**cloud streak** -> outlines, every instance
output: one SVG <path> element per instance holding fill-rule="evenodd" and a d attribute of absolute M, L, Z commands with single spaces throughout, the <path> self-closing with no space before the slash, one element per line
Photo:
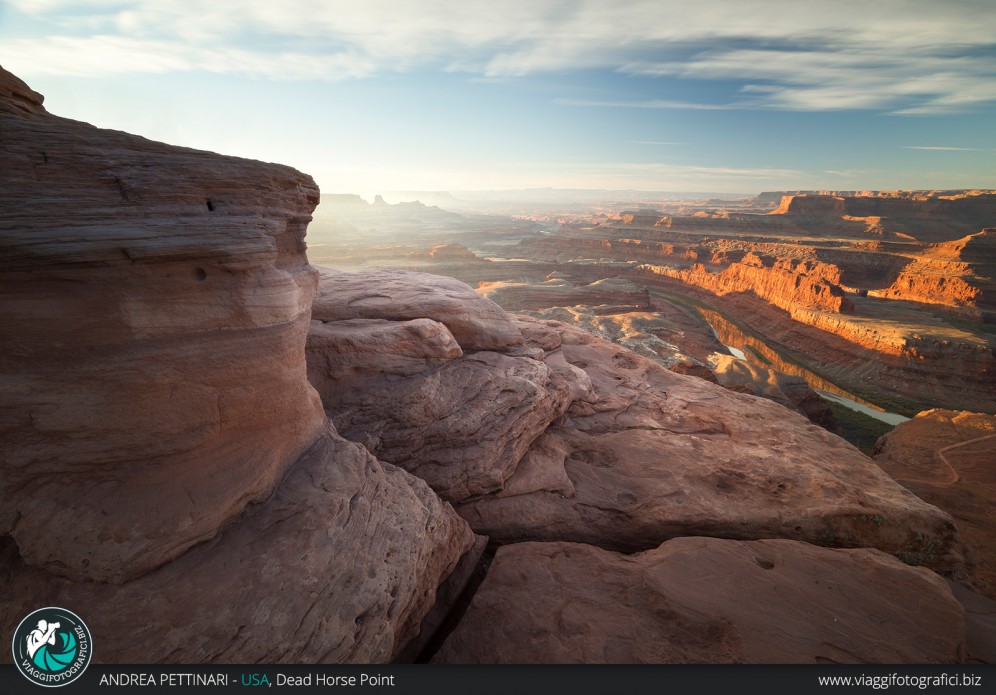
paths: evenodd
<path fill-rule="evenodd" d="M 763 108 L 802 111 L 868 109 L 913 116 L 973 111 L 996 102 L 996 41 L 991 30 L 996 24 L 996 3 L 986 0 L 937 3 L 932 0 L 839 1 L 829 12 L 822 0 L 781 3 L 759 0 L 723 0 L 695 5 L 659 0 L 578 1 L 545 0 L 393 2 L 389 0 L 281 0 L 214 0 L 209 4 L 197 0 L 8 0 L 7 5 L 58 28 L 46 37 L 0 36 L 0 62 L 22 74 L 98 75 L 149 72 L 201 71 L 275 79 L 354 79 L 419 70 L 451 70 L 488 78 L 512 78 L 541 73 L 595 69 L 642 76 L 741 83 L 740 92 L 727 104 L 705 104 L 679 99 L 574 101 L 574 105 L 628 108 L 699 109 Z"/>
<path fill-rule="evenodd" d="M 607 101 L 572 99 L 555 99 L 554 103 L 562 105 L 577 106 L 621 108 L 643 109 L 680 110 L 729 110 L 743 107 L 733 104 L 715 104 L 670 100 L 626 101 Z"/>
<path fill-rule="evenodd" d="M 978 148 L 954 147 L 948 146 L 906 146 L 902 148 L 904 149 L 934 151 L 964 151 L 979 152 L 986 151 Z"/>

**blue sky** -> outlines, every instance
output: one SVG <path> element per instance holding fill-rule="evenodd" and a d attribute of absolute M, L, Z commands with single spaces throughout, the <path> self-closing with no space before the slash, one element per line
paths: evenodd
<path fill-rule="evenodd" d="M 822 2 L 613 0 L 446 1 L 192 0 L 9 0 L 0 3 L 0 63 L 43 94 L 52 113 L 177 144 L 289 164 L 313 175 L 326 193 L 538 187 L 747 192 L 778 189 L 996 188 L 996 1 Z"/>

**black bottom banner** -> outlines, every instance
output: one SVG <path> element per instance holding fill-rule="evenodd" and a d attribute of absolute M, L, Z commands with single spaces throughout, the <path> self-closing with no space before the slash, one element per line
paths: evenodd
<path fill-rule="evenodd" d="M 775 665 L 693 666 L 556 665 L 540 666 L 425 665 L 273 666 L 205 666 L 91 665 L 82 676 L 65 686 L 66 693 L 148 693 L 160 690 L 196 693 L 246 692 L 251 693 L 336 693 L 342 695 L 404 695 L 411 694 L 526 695 L 533 693 L 566 693 L 576 695 L 622 693 L 747 693 L 780 694 L 888 691 L 902 693 L 956 692 L 971 695 L 992 692 L 996 679 L 996 665 L 933 666 L 779 666 Z M 10 664 L 0 666 L 0 693 L 39 693 L 41 686 L 28 680 Z"/>

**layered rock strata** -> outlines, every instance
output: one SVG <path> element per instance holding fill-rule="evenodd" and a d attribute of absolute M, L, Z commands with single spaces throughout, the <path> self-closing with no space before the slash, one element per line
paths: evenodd
<path fill-rule="evenodd" d="M 3 346 L 0 436 L 4 442 L 0 533 L 13 535 L 26 561 L 72 577 L 116 582 L 148 571 L 213 535 L 251 502 L 269 495 L 290 464 L 312 444 L 325 424 L 319 399 L 306 381 L 303 345 L 316 278 L 305 256 L 304 234 L 319 193 L 311 178 L 289 168 L 174 147 L 48 115 L 37 98 L 5 72 L 10 97 L 0 113 L 4 164 L 0 173 L 4 213 L 0 222 L 0 342 Z"/>
<path fill-rule="evenodd" d="M 803 264 L 796 264 L 789 261 L 780 261 L 771 266 L 745 263 L 733 263 L 718 273 L 711 273 L 703 264 L 695 264 L 690 269 L 675 268 L 648 264 L 640 267 L 646 272 L 673 278 L 704 289 L 720 296 L 733 293 L 750 293 L 780 308 L 790 312 L 799 307 L 803 307 L 835 313 L 845 313 L 853 310 L 853 304 L 838 285 L 827 281 L 825 273 L 818 266 L 811 275 Z"/>
<path fill-rule="evenodd" d="M 402 651 L 434 604 L 437 589 L 476 543 L 470 528 L 422 482 L 334 434 L 306 374 L 305 345 L 317 275 L 305 257 L 304 232 L 319 193 L 311 178 L 290 168 L 174 147 L 48 115 L 39 96 L 10 74 L 0 70 L 0 206 L 0 443 L 0 627 L 9 635 L 24 615 L 44 604 L 66 606 L 84 616 L 100 643 L 98 659 L 122 662 L 388 661 Z"/>

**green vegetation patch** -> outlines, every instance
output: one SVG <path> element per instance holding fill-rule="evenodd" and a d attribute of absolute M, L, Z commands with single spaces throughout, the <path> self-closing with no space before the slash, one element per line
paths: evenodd
<path fill-rule="evenodd" d="M 894 426 L 849 408 L 831 400 L 824 399 L 831 409 L 841 429 L 838 435 L 868 455 L 879 437 L 892 430 Z"/>
<path fill-rule="evenodd" d="M 897 557 L 907 564 L 917 566 L 928 566 L 934 564 L 937 559 L 937 554 L 941 547 L 941 541 L 927 537 L 921 533 L 917 532 L 912 540 L 908 543 L 896 553 Z"/>

